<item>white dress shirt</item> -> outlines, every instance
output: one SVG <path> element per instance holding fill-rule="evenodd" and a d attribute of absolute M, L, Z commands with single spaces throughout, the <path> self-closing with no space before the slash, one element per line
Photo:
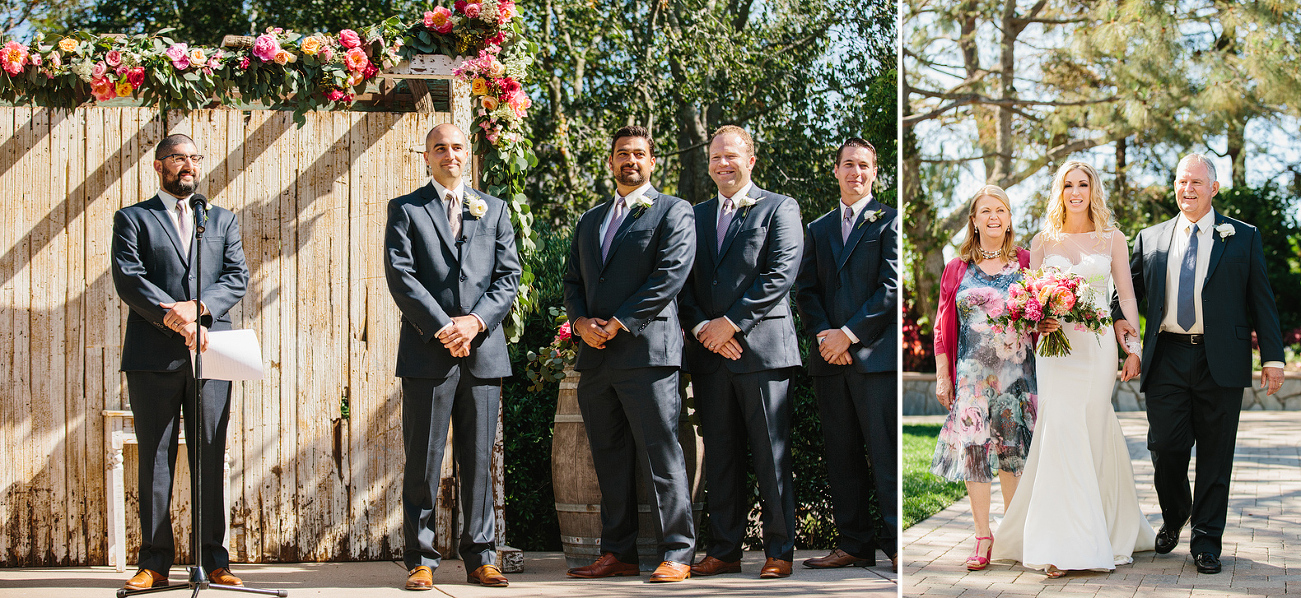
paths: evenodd
<path fill-rule="evenodd" d="M 436 180 L 431 177 L 430 182 L 443 208 L 445 214 L 447 210 L 446 197 L 449 192 L 455 197 L 459 205 L 465 206 L 465 184 L 459 180 L 457 186 L 449 191 Z M 478 321 L 479 325 L 480 331 L 486 330 L 486 325 L 482 318 L 474 313 L 470 314 Z M 450 322 L 438 331 L 435 336 L 439 335 L 453 326 Z"/>
<path fill-rule="evenodd" d="M 184 238 L 180 222 L 182 216 L 180 210 L 180 202 L 188 202 L 193 194 L 188 195 L 184 198 L 178 198 L 159 188 L 157 195 L 164 204 L 169 218 L 178 236 L 182 243 L 183 248 L 187 251 L 187 260 L 192 238 Z M 209 314 L 206 304 L 201 303 L 202 313 Z M 205 202 L 205 209 L 211 209 L 211 202 Z M 187 218 L 193 218 L 193 212 L 188 212 Z"/>
<path fill-rule="evenodd" d="M 1173 233 L 1167 259 L 1165 315 L 1160 324 L 1161 331 L 1183 334 L 1204 334 L 1202 293 L 1209 266 L 1210 254 L 1214 243 L 1223 242 L 1214 231 L 1215 211 L 1211 210 L 1196 222 L 1198 229 L 1198 247 L 1193 289 L 1195 320 L 1191 327 L 1186 330 L 1178 324 L 1178 301 L 1180 270 L 1190 242 L 1190 232 L 1193 224 L 1182 212 L 1178 217 Z M 1272 367 L 1283 368 L 1283 362 L 1264 362 L 1261 367 Z"/>
<path fill-rule="evenodd" d="M 729 199 L 734 199 L 733 208 L 733 213 L 739 208 L 735 205 L 735 201 L 747 196 L 753 186 L 753 182 L 748 182 L 739 190 L 730 197 L 724 196 L 721 191 L 716 195 L 719 203 L 716 211 L 715 222 L 717 223 L 723 214 L 724 202 Z M 693 336 L 698 337 L 699 333 L 709 321 L 706 320 L 693 327 L 691 332 Z M 734 332 L 741 332 L 741 329 L 725 315 L 721 316 L 733 328 Z M 753 198 L 757 201 L 761 198 Z"/>
<path fill-rule="evenodd" d="M 623 216 L 626 218 L 631 209 L 633 201 L 645 194 L 652 186 L 650 182 L 645 183 L 622 198 L 625 204 Z M 615 203 L 607 213 L 598 231 L 598 239 L 604 239 L 607 231 L 615 212 L 615 207 L 620 197 L 617 192 L 613 199 Z M 628 331 L 627 327 L 620 321 L 616 317 L 611 319 L 616 322 L 624 331 Z"/>
<path fill-rule="evenodd" d="M 838 223 L 843 221 L 846 211 L 850 212 L 850 222 L 856 222 L 867 205 L 874 197 L 869 193 L 868 195 L 847 206 L 842 202 L 838 204 L 839 216 Z M 859 343 L 860 339 L 846 326 L 842 326 L 841 330 L 849 339 L 852 344 Z"/>

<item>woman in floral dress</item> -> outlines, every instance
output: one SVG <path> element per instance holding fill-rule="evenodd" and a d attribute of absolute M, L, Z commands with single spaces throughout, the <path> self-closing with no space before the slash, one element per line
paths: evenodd
<path fill-rule="evenodd" d="M 1029 263 L 1029 253 L 1013 244 L 1009 197 L 1000 187 L 984 186 L 971 201 L 967 235 L 959 255 L 948 264 L 941 280 L 941 297 L 934 335 L 937 372 L 936 398 L 951 411 L 938 438 L 931 471 L 949 480 L 966 482 L 976 529 L 976 547 L 965 563 L 969 571 L 987 568 L 993 541 L 989 518 L 992 480 L 999 477 L 1005 508 L 1011 501 L 1029 449 L 1036 411 L 1036 392 L 1033 343 L 1030 335 L 989 325 L 988 319 L 1002 315 L 1009 285 L 1022 281 L 1021 269 Z"/>

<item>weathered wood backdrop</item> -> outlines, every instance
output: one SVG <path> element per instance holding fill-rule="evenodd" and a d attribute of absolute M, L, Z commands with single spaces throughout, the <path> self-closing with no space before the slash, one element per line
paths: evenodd
<path fill-rule="evenodd" d="M 400 547 L 402 453 L 398 386 L 393 374 L 399 316 L 384 281 L 381 247 L 388 199 L 416 188 L 426 178 L 424 162 L 416 151 L 430 125 L 451 120 L 451 114 L 310 113 L 303 128 L 296 128 L 287 111 L 202 110 L 187 115 L 132 108 L 81 108 L 72 112 L 0 107 L 0 318 L 0 524 L 0 566 L 105 564 L 106 560 L 104 409 L 128 409 L 124 378 L 118 369 L 126 308 L 114 293 L 110 272 L 111 216 L 120 208 L 150 197 L 157 188 L 151 149 L 166 133 L 189 133 L 207 157 L 201 191 L 239 216 L 251 280 L 247 295 L 232 313 L 235 326 L 257 330 L 269 371 L 264 381 L 235 383 L 230 434 L 233 558 L 251 562 L 391 558 Z M 137 455 L 133 446 L 126 451 L 128 558 L 134 560 L 139 541 L 135 488 Z M 188 515 L 174 510 L 174 524 L 182 553 L 188 552 Z M 183 452 L 174 504 L 189 503 Z"/>

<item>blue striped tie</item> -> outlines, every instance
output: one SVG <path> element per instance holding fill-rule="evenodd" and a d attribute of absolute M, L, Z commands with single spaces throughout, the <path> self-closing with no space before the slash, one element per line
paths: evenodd
<path fill-rule="evenodd" d="M 1196 321 L 1195 304 L 1195 278 L 1198 247 L 1198 226 L 1194 223 L 1191 230 L 1189 242 L 1182 261 L 1179 278 L 1179 292 L 1177 308 L 1177 323 L 1186 331 L 1190 330 Z"/>

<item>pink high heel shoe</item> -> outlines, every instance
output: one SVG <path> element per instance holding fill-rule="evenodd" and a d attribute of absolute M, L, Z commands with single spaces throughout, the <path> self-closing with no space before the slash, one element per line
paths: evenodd
<path fill-rule="evenodd" d="M 976 537 L 976 546 L 973 553 L 966 561 L 966 568 L 970 571 L 976 571 L 983 570 L 989 566 L 994 537 Z M 983 555 L 980 550 L 982 541 L 987 541 Z"/>

